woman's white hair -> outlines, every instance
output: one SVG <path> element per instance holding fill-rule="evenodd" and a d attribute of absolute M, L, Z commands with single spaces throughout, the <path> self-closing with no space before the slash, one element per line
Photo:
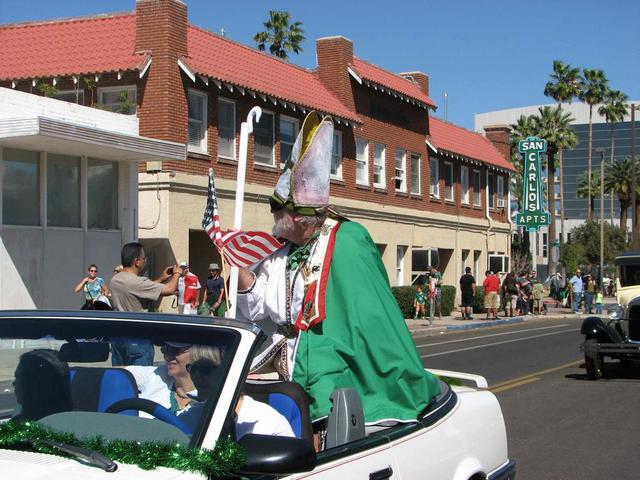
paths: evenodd
<path fill-rule="evenodd" d="M 222 353 L 219 347 L 215 346 L 204 345 L 194 344 L 191 349 L 190 353 L 191 357 L 191 363 L 194 363 L 199 360 L 207 360 L 218 366 L 221 364 L 222 358 Z"/>

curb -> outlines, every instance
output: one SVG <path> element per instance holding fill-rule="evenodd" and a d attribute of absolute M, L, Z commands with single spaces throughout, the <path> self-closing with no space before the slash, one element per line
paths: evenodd
<path fill-rule="evenodd" d="M 446 331 L 452 331 L 467 330 L 488 327 L 507 324 L 524 322 L 524 317 L 513 317 L 513 318 L 498 320 L 489 321 L 458 325 L 450 325 L 446 326 Z"/>

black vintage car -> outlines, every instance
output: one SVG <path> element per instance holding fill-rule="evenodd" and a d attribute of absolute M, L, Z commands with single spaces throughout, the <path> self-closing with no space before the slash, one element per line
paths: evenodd
<path fill-rule="evenodd" d="M 619 359 L 622 364 L 628 364 L 634 359 L 640 359 L 640 252 L 627 252 L 616 257 L 616 264 L 618 268 L 618 276 L 616 288 L 616 299 L 617 303 L 608 309 L 608 317 L 603 318 L 594 316 L 587 317 L 582 324 L 581 332 L 585 337 L 585 342 L 580 346 L 584 353 L 588 379 L 595 380 L 602 378 L 605 366 L 604 357 Z"/>

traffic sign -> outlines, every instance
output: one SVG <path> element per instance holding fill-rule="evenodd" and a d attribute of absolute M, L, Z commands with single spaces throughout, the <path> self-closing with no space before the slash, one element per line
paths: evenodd
<path fill-rule="evenodd" d="M 540 161 L 540 154 L 547 152 L 547 144 L 546 140 L 536 137 L 528 137 L 518 143 L 518 150 L 523 156 L 523 211 L 516 214 L 516 221 L 517 225 L 525 228 L 529 231 L 538 231 L 541 226 L 549 225 L 551 220 L 549 212 L 544 207 L 544 201 L 542 191 L 542 183 Z"/>

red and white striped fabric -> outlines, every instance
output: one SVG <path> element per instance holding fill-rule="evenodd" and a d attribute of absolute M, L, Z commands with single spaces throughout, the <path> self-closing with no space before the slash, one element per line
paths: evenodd
<path fill-rule="evenodd" d="M 220 244 L 222 253 L 226 262 L 230 265 L 242 268 L 246 268 L 264 259 L 282 247 L 284 245 L 274 237 L 266 232 L 252 231 L 230 231 L 222 236 Z"/>
<path fill-rule="evenodd" d="M 207 199 L 207 203 L 203 217 L 202 224 L 203 228 L 216 246 L 220 247 L 221 243 L 221 233 L 217 203 L 214 174 L 212 169 L 210 167 L 209 171 L 208 194 Z"/>

